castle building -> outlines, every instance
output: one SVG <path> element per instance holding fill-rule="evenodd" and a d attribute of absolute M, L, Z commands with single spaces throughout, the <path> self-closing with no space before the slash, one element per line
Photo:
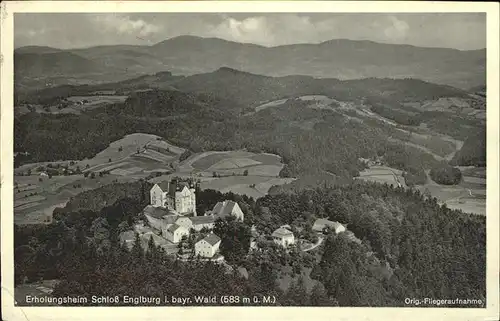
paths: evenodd
<path fill-rule="evenodd" d="M 165 181 L 155 184 L 150 191 L 150 203 L 153 207 L 162 208 L 175 211 L 180 215 L 192 215 L 196 216 L 196 203 L 195 186 L 193 182 L 182 182 L 177 179 L 173 179 L 170 181 Z"/>

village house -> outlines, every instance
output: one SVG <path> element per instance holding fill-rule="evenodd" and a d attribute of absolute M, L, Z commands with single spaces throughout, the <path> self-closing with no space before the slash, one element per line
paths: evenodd
<path fill-rule="evenodd" d="M 321 233 L 325 232 L 326 229 L 330 229 L 336 233 L 334 234 L 338 234 L 346 231 L 346 230 L 345 226 L 338 222 L 331 221 L 326 219 L 318 219 L 314 222 L 313 227 L 312 226 L 313 231 Z"/>
<path fill-rule="evenodd" d="M 222 202 L 218 202 L 214 207 L 210 214 L 220 218 L 224 218 L 230 216 L 232 216 L 241 221 L 245 220 L 244 219 L 244 214 L 238 204 L 238 203 L 230 200 L 226 200 Z"/>
<path fill-rule="evenodd" d="M 210 230 L 214 228 L 215 218 L 214 216 L 210 215 L 208 216 L 198 216 L 188 217 L 180 216 L 175 223 L 179 225 L 183 226 L 189 230 L 192 228 L 196 231 L 200 231 L 204 228 L 208 229 Z"/>
<path fill-rule="evenodd" d="M 150 191 L 150 203 L 153 207 L 162 208 L 175 211 L 180 215 L 196 215 L 196 203 L 195 186 L 193 182 L 182 182 L 177 179 L 173 179 L 170 181 L 165 181 L 155 184 Z"/>
<path fill-rule="evenodd" d="M 207 258 L 213 258 L 218 251 L 221 243 L 221 239 L 216 235 L 212 233 L 195 243 L 195 255 Z"/>
<path fill-rule="evenodd" d="M 125 246 L 126 248 L 130 250 L 132 248 L 135 241 L 135 232 L 131 230 L 123 232 L 119 235 L 120 244 Z"/>
<path fill-rule="evenodd" d="M 152 231 L 142 230 L 138 232 L 130 230 L 123 232 L 119 235 L 120 244 L 125 246 L 129 250 L 133 248 L 136 238 L 136 234 L 140 235 L 139 236 L 140 244 L 144 251 L 148 249 L 150 239 L 153 238 L 154 245 L 161 248 L 164 248 L 168 245 L 166 239 L 163 238 L 157 235 Z"/>
<path fill-rule="evenodd" d="M 187 236 L 189 235 L 189 231 L 186 227 L 175 224 L 171 224 L 166 230 L 166 234 L 165 232 L 164 237 L 168 240 L 173 243 L 179 243 L 181 240 L 183 236 Z"/>
<path fill-rule="evenodd" d="M 191 220 L 192 224 L 192 228 L 197 231 L 201 231 L 204 227 L 205 228 L 210 230 L 214 228 L 215 224 L 215 217 L 211 215 L 207 216 L 202 216 L 190 217 L 189 219 Z"/>
<path fill-rule="evenodd" d="M 249 250 L 257 250 L 258 248 L 257 244 L 257 240 L 260 236 L 257 230 L 255 225 L 252 225 L 251 228 L 251 232 L 250 245 Z"/>
<path fill-rule="evenodd" d="M 295 238 L 293 232 L 288 229 L 284 227 L 279 227 L 281 228 L 276 229 L 272 234 L 273 241 L 277 244 L 278 244 L 284 247 L 288 247 L 290 245 L 295 244 Z"/>

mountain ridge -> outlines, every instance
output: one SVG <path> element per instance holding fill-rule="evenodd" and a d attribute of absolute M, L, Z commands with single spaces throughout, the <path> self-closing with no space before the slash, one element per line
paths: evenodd
<path fill-rule="evenodd" d="M 215 37 L 205 37 L 193 35 L 179 35 L 155 43 L 151 45 L 125 44 L 109 45 L 102 45 L 68 48 L 59 48 L 51 46 L 35 45 L 30 45 L 15 47 L 15 51 L 19 49 L 32 47 L 49 48 L 55 50 L 67 51 L 75 50 L 88 49 L 102 47 L 125 46 L 134 46 L 139 47 L 150 46 L 150 47 L 173 40 L 191 39 L 194 40 L 216 40 L 224 42 L 247 45 L 252 45 L 264 48 L 271 48 L 287 46 L 302 45 L 315 45 L 326 44 L 331 42 L 340 41 L 351 42 L 368 43 L 386 45 L 404 46 L 427 49 L 438 49 L 453 50 L 462 52 L 485 51 L 487 48 L 469 49 L 462 49 L 446 47 L 438 47 L 422 46 L 400 43 L 386 43 L 365 39 L 359 40 L 344 38 L 334 38 L 320 42 L 310 43 L 302 43 L 284 44 L 271 46 L 267 46 L 249 42 L 241 42 Z"/>
<path fill-rule="evenodd" d="M 15 59 L 24 61 L 15 68 L 22 77 L 16 77 L 16 82 L 23 84 L 37 82 L 40 87 L 57 74 L 57 84 L 70 84 L 77 76 L 80 83 L 97 83 L 105 81 L 116 81 L 156 72 L 160 70 L 168 70 L 177 75 L 189 75 L 212 72 L 222 67 L 226 67 L 255 74 L 271 76 L 303 75 L 318 78 L 335 78 L 345 80 L 364 78 L 414 78 L 438 84 L 443 84 L 465 89 L 485 84 L 486 57 L 485 50 L 461 51 L 456 49 L 436 48 L 428 48 L 405 45 L 386 44 L 365 40 L 331 40 L 318 44 L 298 44 L 270 47 L 229 41 L 218 38 L 202 38 L 194 36 L 179 36 L 149 46 L 129 45 L 102 46 L 79 49 L 62 50 L 55 52 L 25 54 L 26 49 L 18 48 L 15 52 Z M 84 72 L 61 72 L 61 70 L 75 70 L 69 66 L 78 65 L 81 57 L 99 65 L 95 74 L 80 77 Z M 50 60 L 58 60 L 58 54 L 70 52 L 75 55 L 74 60 L 58 63 Z M 37 64 L 42 65 L 39 69 L 29 67 Z M 45 63 L 50 67 L 44 68 Z"/>

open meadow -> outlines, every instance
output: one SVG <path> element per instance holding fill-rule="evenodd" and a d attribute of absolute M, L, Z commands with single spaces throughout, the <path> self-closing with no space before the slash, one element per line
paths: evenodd
<path fill-rule="evenodd" d="M 397 169 L 386 166 L 371 166 L 371 167 L 360 172 L 360 176 L 354 179 L 358 179 L 377 182 L 382 184 L 386 183 L 395 187 L 401 186 L 406 187 L 405 181 L 402 175 L 402 171 Z"/>
<path fill-rule="evenodd" d="M 457 185 L 440 185 L 430 179 L 428 180 L 427 184 L 416 187 L 423 193 L 429 194 L 437 198 L 440 203 L 445 203 L 449 208 L 462 210 L 463 212 L 482 215 L 486 215 L 486 178 L 471 176 L 465 176 L 469 173 L 480 173 L 485 169 L 478 168 L 474 169 L 469 169 L 469 172 L 465 171 L 463 172 L 462 181 Z"/>
<path fill-rule="evenodd" d="M 94 189 L 104 185 L 110 184 L 114 181 L 123 182 L 132 181 L 127 176 L 105 175 L 102 177 L 96 176 L 95 178 L 85 177 L 81 174 L 76 175 L 62 176 L 42 177 L 36 174 L 28 176 L 14 176 L 14 220 L 16 224 L 31 224 L 50 223 L 53 211 L 56 207 L 64 207 L 67 202 L 74 196 L 84 191 Z"/>
<path fill-rule="evenodd" d="M 446 203 L 449 208 L 463 210 L 464 212 L 485 215 L 486 213 L 486 179 L 483 177 L 477 177 L 484 171 L 480 168 L 466 168 L 466 171 L 464 171 L 462 181 L 457 185 L 440 185 L 433 181 L 429 177 L 427 183 L 423 185 L 414 186 L 422 193 L 437 198 L 440 203 Z M 386 183 L 397 187 L 399 182 L 401 186 L 406 187 L 405 181 L 402 175 L 402 171 L 385 166 L 371 166 L 370 168 L 360 172 L 360 176 L 355 178 L 370 181 L 377 182 L 382 184 Z M 469 173 L 476 176 L 465 176 Z"/>

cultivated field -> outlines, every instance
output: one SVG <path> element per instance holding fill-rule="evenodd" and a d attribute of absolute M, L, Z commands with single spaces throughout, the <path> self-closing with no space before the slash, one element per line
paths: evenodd
<path fill-rule="evenodd" d="M 127 135 L 127 136 L 110 144 L 109 147 L 97 154 L 94 158 L 81 161 L 78 164 L 83 171 L 115 171 L 115 175 L 125 175 L 145 171 L 151 172 L 156 169 L 161 169 L 165 170 L 171 163 L 176 161 L 184 149 L 174 146 L 163 140 L 159 136 L 139 133 Z"/>
<path fill-rule="evenodd" d="M 331 106 L 334 102 L 336 105 L 340 103 L 339 102 L 329 97 L 322 95 L 307 95 L 296 98 L 297 99 L 303 101 L 307 101 L 311 103 L 308 107 L 313 108 L 317 108 L 321 109 L 328 108 L 332 108 Z M 295 99 L 295 98 L 287 98 L 283 99 L 267 102 L 263 104 L 256 107 L 254 112 L 258 112 L 268 108 L 280 106 L 286 103 L 287 101 Z"/>
<path fill-rule="evenodd" d="M 174 146 L 154 135 L 135 133 L 109 144 L 111 145 L 91 159 L 86 160 L 28 164 L 22 166 L 16 170 L 14 195 L 15 199 L 14 206 L 15 220 L 17 224 L 49 223 L 53 210 L 57 207 L 63 207 L 70 198 L 84 191 L 112 183 L 113 181 L 124 182 L 145 178 L 154 173 L 166 173 L 149 181 L 156 182 L 169 179 L 174 176 L 187 177 L 195 176 L 200 179 L 202 188 L 244 194 L 256 198 L 266 195 L 271 186 L 289 183 L 294 179 L 277 177 L 283 165 L 279 156 L 265 153 L 257 154 L 244 151 L 216 152 L 206 152 L 193 155 L 179 165 L 178 160 L 184 149 Z M 54 168 L 57 163 L 66 166 L 75 172 L 78 167 L 83 173 L 64 176 L 55 175 L 50 178 L 40 175 L 39 168 L 52 164 Z M 214 171 L 219 177 L 213 178 Z M 29 169 L 32 175 L 26 175 Z M 248 170 L 248 175 L 243 174 Z M 103 176 L 98 175 L 102 172 Z"/>
<path fill-rule="evenodd" d="M 67 98 L 68 101 L 75 103 L 82 102 L 82 107 L 94 107 L 108 104 L 119 103 L 124 102 L 129 96 L 107 95 L 91 95 L 89 96 L 72 96 Z"/>
<path fill-rule="evenodd" d="M 29 106 L 25 105 L 15 106 L 15 114 L 20 115 L 28 113 L 32 111 L 39 113 L 64 114 L 81 114 L 82 111 L 89 110 L 111 104 L 124 102 L 129 96 L 107 95 L 91 95 L 89 96 L 71 96 L 65 99 L 67 102 L 65 107 L 56 105 L 48 106 L 33 104 Z"/>
<path fill-rule="evenodd" d="M 247 195 L 256 198 L 266 195 L 271 186 L 289 183 L 294 180 L 290 178 L 279 178 L 278 176 L 283 166 L 280 157 L 276 155 L 263 153 L 259 154 L 242 151 L 235 151 L 221 152 L 211 151 L 193 155 L 179 165 L 177 171 L 173 174 L 154 178 L 149 181 L 153 182 L 157 182 L 168 179 L 174 176 L 185 177 L 195 177 L 201 180 L 201 189 L 212 189 L 224 192 L 230 192 Z M 248 175 L 244 175 L 245 171 L 248 171 Z M 218 177 L 213 177 L 214 172 Z"/>
<path fill-rule="evenodd" d="M 26 176 L 14 176 L 17 186 L 15 190 L 15 221 L 19 224 L 43 223 L 51 216 L 54 208 L 58 206 L 62 206 L 73 196 L 83 191 L 97 188 L 103 185 L 109 184 L 116 180 L 123 182 L 144 178 L 155 172 L 173 171 L 169 164 L 178 160 L 178 155 L 185 150 L 172 145 L 154 135 L 137 133 L 128 135 L 121 139 L 110 144 L 111 145 L 91 159 L 72 162 L 68 161 L 58 162 L 27 164 L 15 170 L 15 174 L 26 173 L 30 170 L 32 175 Z M 37 170 L 40 166 L 54 165 L 58 163 L 67 166 L 75 172 L 78 167 L 82 172 L 81 174 L 65 176 L 42 177 Z M 99 172 L 110 172 L 100 178 Z M 93 172 L 95 177 L 91 178 Z"/>
<path fill-rule="evenodd" d="M 365 171 L 360 172 L 360 176 L 354 179 L 360 179 L 364 180 L 377 182 L 382 184 L 386 183 L 395 187 L 401 186 L 406 187 L 405 181 L 400 170 L 385 166 L 373 166 L 368 169 L 363 170 Z"/>

